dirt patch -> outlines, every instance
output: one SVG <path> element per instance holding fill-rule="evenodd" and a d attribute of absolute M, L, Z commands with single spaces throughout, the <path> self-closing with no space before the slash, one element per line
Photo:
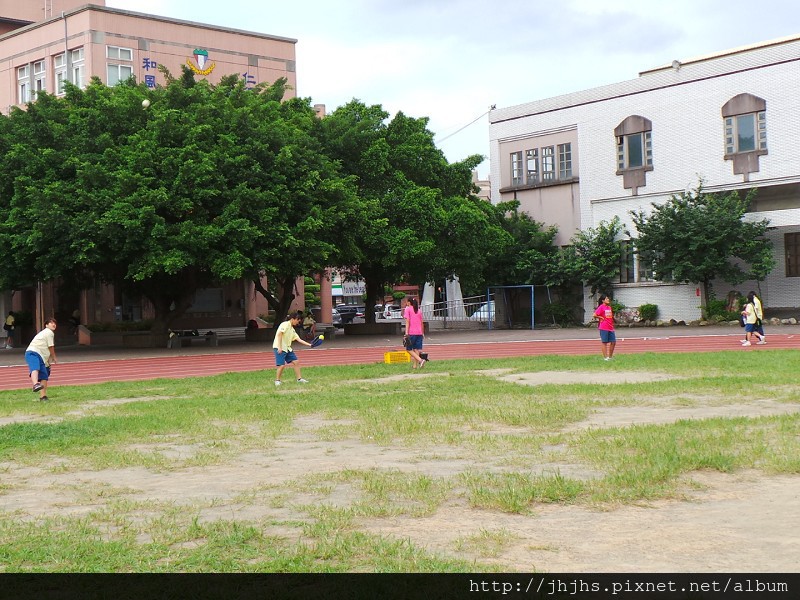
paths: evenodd
<path fill-rule="evenodd" d="M 406 538 L 430 550 L 452 553 L 460 541 L 481 531 L 505 533 L 510 539 L 492 561 L 501 566 L 531 572 L 538 570 L 558 572 L 739 572 L 746 570 L 769 572 L 792 572 L 797 569 L 798 541 L 792 536 L 787 536 L 786 519 L 794 509 L 800 488 L 800 476 L 785 476 L 768 478 L 750 473 L 737 474 L 699 473 L 691 476 L 707 488 L 694 494 L 691 501 L 658 502 L 643 506 L 624 506 L 612 511 L 602 512 L 583 507 L 548 505 L 536 506 L 534 516 L 509 515 L 497 512 L 476 510 L 463 505 L 445 507 L 430 518 L 416 519 L 405 518 L 365 521 L 366 528 L 383 534 Z"/>
<path fill-rule="evenodd" d="M 721 406 L 694 406 L 690 407 L 674 406 L 633 406 L 602 408 L 596 409 L 590 417 L 582 422 L 572 424 L 561 431 L 570 432 L 592 428 L 613 427 L 622 427 L 646 424 L 663 424 L 672 423 L 682 420 L 694 420 L 714 418 L 755 417 L 800 413 L 800 405 L 775 402 L 770 400 L 758 400 L 748 404 L 732 404 Z"/>
<path fill-rule="evenodd" d="M 480 371 L 476 373 L 494 377 L 503 381 L 528 385 L 539 385 L 554 384 L 558 385 L 575 384 L 597 384 L 606 385 L 610 384 L 643 383 L 679 379 L 678 377 L 666 374 L 631 371 L 547 371 L 520 373 L 510 373 L 506 370 L 492 370 Z"/>
<path fill-rule="evenodd" d="M 787 524 L 796 521 L 797 499 L 800 495 L 800 476 L 768 476 L 755 472 L 728 474 L 702 472 L 686 477 L 686 500 L 603 508 L 542 504 L 533 506 L 530 516 L 471 508 L 458 491 L 431 515 L 363 519 L 357 524 L 369 533 L 405 539 L 427 549 L 462 558 L 496 562 L 503 570 L 566 572 L 794 572 L 800 545 L 795 537 L 787 535 Z M 506 456 L 480 453 L 450 446 L 416 447 L 374 444 L 356 438 L 319 439 L 324 430 L 349 424 L 319 415 L 307 415 L 297 419 L 292 432 L 277 439 L 270 448 L 242 453 L 224 464 L 159 472 L 141 467 L 74 471 L 64 461 L 42 468 L 1 463 L 0 509 L 22 520 L 86 515 L 120 499 L 162 506 L 181 506 L 204 521 L 235 519 L 263 524 L 265 532 L 291 539 L 300 535 L 300 528 L 275 524 L 307 521 L 308 516 L 301 507 L 321 502 L 346 507 L 359 500 L 360 491 L 349 483 L 333 482 L 325 492 L 293 484 L 300 476 L 337 474 L 346 469 L 392 471 L 450 479 L 474 470 L 502 472 L 510 469 Z M 664 422 L 720 416 L 757 416 L 798 411 L 800 406 L 759 400 L 749 404 L 680 406 L 665 403 L 649 406 L 602 408 L 572 429 Z M 566 477 L 585 478 L 600 476 L 583 466 L 559 461 L 559 447 L 554 447 L 542 458 L 524 467 L 532 474 L 559 473 Z M 157 453 L 167 458 L 183 459 L 203 449 L 176 438 L 136 446 L 136 451 Z M 463 541 L 494 532 L 504 540 L 489 557 Z M 510 433 L 507 425 L 488 429 L 498 434 Z M 428 375 L 407 373 L 408 378 Z M 130 517 L 140 518 L 138 508 Z"/>

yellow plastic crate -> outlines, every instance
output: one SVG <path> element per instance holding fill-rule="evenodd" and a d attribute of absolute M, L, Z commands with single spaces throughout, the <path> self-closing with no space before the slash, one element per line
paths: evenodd
<path fill-rule="evenodd" d="M 407 352 L 403 351 L 397 351 L 393 352 L 388 352 L 384 353 L 384 360 L 385 364 L 404 363 L 410 362 L 411 358 Z"/>

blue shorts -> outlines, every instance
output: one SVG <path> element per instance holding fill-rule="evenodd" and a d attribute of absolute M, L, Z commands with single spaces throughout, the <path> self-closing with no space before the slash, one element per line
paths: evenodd
<path fill-rule="evenodd" d="M 757 331 L 757 326 L 753 323 L 748 323 L 746 324 L 745 325 L 745 332 L 750 333 Z"/>
<path fill-rule="evenodd" d="M 600 334 L 601 342 L 605 344 L 605 343 L 609 343 L 616 342 L 616 337 L 614 331 L 603 330 L 599 330 Z"/>
<path fill-rule="evenodd" d="M 422 335 L 408 335 L 409 345 L 408 350 L 421 350 L 423 347 L 423 339 L 424 339 Z"/>
<path fill-rule="evenodd" d="M 286 352 L 282 352 L 275 348 L 273 349 L 275 356 L 276 366 L 282 366 L 286 365 L 298 360 L 296 354 L 292 351 Z"/>
<path fill-rule="evenodd" d="M 50 372 L 50 369 L 45 364 L 41 356 L 37 352 L 31 351 L 26 351 L 25 355 L 25 359 L 29 369 L 29 374 L 34 371 L 39 371 L 39 381 L 48 380 Z"/>

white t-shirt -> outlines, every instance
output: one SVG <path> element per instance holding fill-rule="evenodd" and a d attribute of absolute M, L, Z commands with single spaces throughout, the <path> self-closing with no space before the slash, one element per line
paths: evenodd
<path fill-rule="evenodd" d="M 47 327 L 37 334 L 36 334 L 30 343 L 26 351 L 32 351 L 38 353 L 42 358 L 46 366 L 50 366 L 50 347 L 54 347 L 54 342 L 55 338 L 54 331 Z"/>

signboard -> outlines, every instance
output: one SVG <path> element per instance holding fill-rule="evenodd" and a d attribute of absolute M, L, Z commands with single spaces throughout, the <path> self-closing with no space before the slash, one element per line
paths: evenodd
<path fill-rule="evenodd" d="M 342 294 L 345 296 L 363 296 L 366 292 L 366 286 L 364 280 L 360 280 L 356 281 L 342 281 Z"/>

